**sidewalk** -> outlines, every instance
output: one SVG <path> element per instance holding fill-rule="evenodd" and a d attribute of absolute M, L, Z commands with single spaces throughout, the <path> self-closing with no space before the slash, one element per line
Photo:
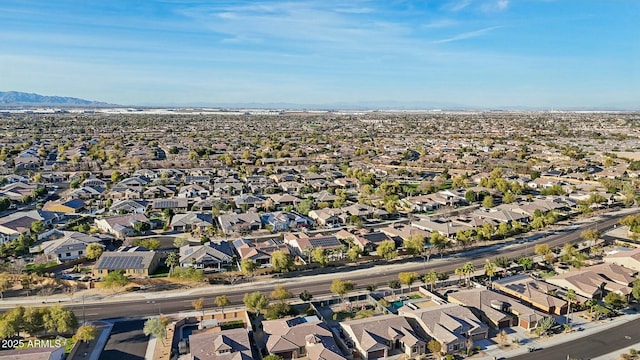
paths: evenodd
<path fill-rule="evenodd" d="M 231 285 L 209 285 L 201 287 L 153 292 L 136 291 L 110 294 L 102 293 L 100 289 L 90 289 L 78 291 L 71 300 L 69 294 L 58 294 L 47 296 L 46 302 L 42 296 L 16 297 L 6 297 L 0 301 L 0 309 L 11 309 L 16 306 L 43 305 L 52 305 L 56 304 L 65 305 L 71 304 L 75 305 L 111 302 L 164 299 L 194 295 L 216 295 L 231 289 L 254 288 L 258 286 L 264 286 L 283 283 L 290 284 L 325 279 L 335 279 L 338 273 L 329 273 L 301 277 L 281 278 L 274 278 Z M 396 264 L 378 265 L 368 268 L 358 268 L 347 272 L 350 274 L 366 273 L 372 275 L 398 271 L 416 266 L 416 261 Z M 430 259 L 429 264 L 448 261 L 447 257 L 441 258 Z"/>
<path fill-rule="evenodd" d="M 473 359 L 491 360 L 495 358 L 508 358 L 524 354 L 528 352 L 528 347 L 545 348 L 549 348 L 556 345 L 572 341 L 582 337 L 610 329 L 622 324 L 640 317 L 640 314 L 628 314 L 617 317 L 612 320 L 601 320 L 594 322 L 587 321 L 586 319 L 577 318 L 571 323 L 574 329 L 581 328 L 583 331 L 576 331 L 554 335 L 549 337 L 532 337 L 523 330 L 510 334 L 510 338 L 518 338 L 520 346 L 512 349 L 502 349 L 496 344 L 490 346 L 483 351 L 485 356 L 474 356 Z M 619 354 L 628 353 L 631 347 L 619 350 L 613 353 L 601 356 L 598 360 L 609 360 L 616 359 Z M 640 343 L 635 348 L 640 350 Z"/>

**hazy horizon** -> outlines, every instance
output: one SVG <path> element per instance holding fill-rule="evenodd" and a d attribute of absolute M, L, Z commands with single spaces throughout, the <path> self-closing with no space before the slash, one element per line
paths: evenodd
<path fill-rule="evenodd" d="M 309 0 L 294 1 L 148 1 L 144 2 L 114 1 L 98 4 L 69 1 L 48 2 L 7 0 L 0 5 L 0 17 L 4 31 L 0 35 L 5 45 L 0 53 L 0 76 L 4 90 L 79 98 L 129 106 L 214 106 L 218 104 L 296 104 L 302 106 L 357 106 L 363 108 L 411 107 L 501 109 L 638 109 L 640 88 L 640 26 L 635 19 L 640 10 L 640 1 L 624 0 L 612 4 L 605 0 L 581 1 L 543 0 L 358 1 L 349 2 Z"/>

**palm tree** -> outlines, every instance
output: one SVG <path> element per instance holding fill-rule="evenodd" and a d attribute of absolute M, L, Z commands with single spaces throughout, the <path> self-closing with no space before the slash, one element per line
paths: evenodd
<path fill-rule="evenodd" d="M 570 289 L 569 288 L 566 294 L 566 299 L 567 299 L 569 303 L 568 312 L 567 324 L 570 324 L 571 319 L 570 314 L 571 316 L 572 307 L 572 303 L 576 303 L 575 302 L 577 298 L 575 291 L 576 290 Z"/>
<path fill-rule="evenodd" d="M 459 267 L 455 269 L 454 272 L 455 275 L 459 276 L 459 281 L 461 281 L 463 276 L 464 276 L 464 271 L 463 267 Z"/>
<path fill-rule="evenodd" d="M 434 285 L 437 283 L 438 278 L 437 273 L 435 270 L 431 270 L 431 271 L 424 275 L 423 280 L 426 283 L 430 284 L 430 291 L 434 291 L 433 290 Z"/>
<path fill-rule="evenodd" d="M 489 282 L 490 286 L 488 287 L 491 287 L 492 281 L 492 279 L 496 272 L 497 268 L 497 264 L 494 262 L 492 262 L 488 259 L 487 258 L 484 267 L 485 273 L 489 278 Z"/>
<path fill-rule="evenodd" d="M 475 266 L 470 262 L 468 262 L 464 264 L 462 268 L 463 274 L 465 275 L 466 281 L 467 286 L 469 286 L 470 280 L 471 275 L 475 272 Z"/>

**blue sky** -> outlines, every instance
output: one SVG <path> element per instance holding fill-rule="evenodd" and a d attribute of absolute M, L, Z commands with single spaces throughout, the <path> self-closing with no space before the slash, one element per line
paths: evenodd
<path fill-rule="evenodd" d="M 456 104 L 479 107 L 523 106 L 538 108 L 598 107 L 603 106 L 640 108 L 640 0 L 389 0 L 193 1 L 165 0 L 55 1 L 3 0 L 0 4 L 0 90 L 71 96 L 126 105 L 263 103 L 332 104 L 365 104 L 371 107 Z"/>

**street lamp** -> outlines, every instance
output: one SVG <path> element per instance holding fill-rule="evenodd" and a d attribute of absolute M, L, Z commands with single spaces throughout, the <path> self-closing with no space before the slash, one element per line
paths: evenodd
<path fill-rule="evenodd" d="M 162 315 L 161 311 L 161 307 L 160 303 L 157 303 L 158 307 L 158 312 L 160 316 Z M 152 301 L 147 301 L 147 303 L 154 304 L 156 304 L 156 301 L 154 300 L 150 300 Z"/>

